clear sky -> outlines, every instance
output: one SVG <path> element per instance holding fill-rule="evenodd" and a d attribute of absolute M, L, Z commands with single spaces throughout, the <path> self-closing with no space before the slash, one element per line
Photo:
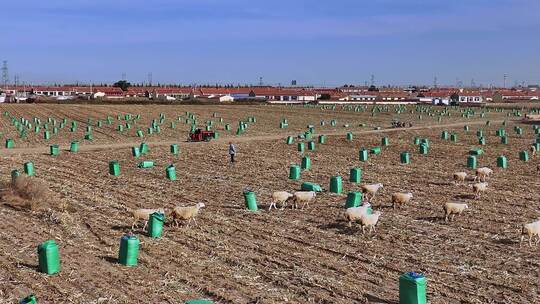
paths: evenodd
<path fill-rule="evenodd" d="M 5 0 L 0 2 L 0 60 L 8 60 L 11 80 L 16 73 L 25 82 L 110 82 L 120 79 L 124 72 L 130 82 L 144 82 L 151 71 L 154 82 L 197 83 L 257 83 L 261 75 L 267 84 L 288 84 L 295 78 L 299 85 L 338 85 L 346 83 L 362 84 L 374 74 L 376 84 L 432 84 L 435 75 L 439 84 L 455 84 L 458 78 L 467 86 L 474 78 L 475 84 L 502 85 L 504 73 L 508 74 L 508 83 L 540 83 L 540 0 L 332 0 L 145 0 Z"/>

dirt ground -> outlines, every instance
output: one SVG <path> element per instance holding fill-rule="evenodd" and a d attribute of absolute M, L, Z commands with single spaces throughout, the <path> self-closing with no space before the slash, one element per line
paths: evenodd
<path fill-rule="evenodd" d="M 67 210 L 25 211 L 0 204 L 0 303 L 13 303 L 30 293 L 36 294 L 40 303 L 178 303 L 195 298 L 206 298 L 218 303 L 398 303 L 398 278 L 403 272 L 416 271 L 427 275 L 429 303 L 540 303 L 540 248 L 519 244 L 521 224 L 540 218 L 540 173 L 536 171 L 540 156 L 525 162 L 519 160 L 518 152 L 527 149 L 536 139 L 532 125 L 519 124 L 516 117 L 492 109 L 482 118 L 478 107 L 473 118 L 461 117 L 462 108 L 450 108 L 451 116 L 437 116 L 442 107 L 408 107 L 399 116 L 391 106 L 388 112 L 372 112 L 371 106 L 366 110 L 270 106 L 135 106 L 0 105 L 0 140 L 15 139 L 15 149 L 0 148 L 0 182 L 9 183 L 11 169 L 21 169 L 24 162 L 33 160 L 37 177 L 46 181 L 52 190 L 69 203 Z M 197 217 L 198 226 L 176 228 L 167 223 L 163 238 L 150 239 L 141 228 L 134 231 L 141 241 L 138 267 L 124 267 L 117 263 L 120 237 L 131 230 L 131 209 L 183 206 L 204 202 L 206 206 Z M 376 232 L 363 234 L 358 224 L 349 229 L 343 217 L 346 193 L 359 190 L 360 185 L 348 182 L 349 170 L 354 167 L 363 169 L 362 184 L 383 182 L 384 187 L 374 200 L 374 210 L 383 211 Z M 343 194 L 320 193 L 308 209 L 267 210 L 272 191 L 296 191 L 304 180 L 329 188 L 330 176 L 343 176 Z M 454 186 L 450 176 L 457 171 L 473 172 L 465 167 L 468 150 L 478 146 L 477 129 L 483 129 L 487 142 L 477 164 L 495 169 L 486 192 L 480 199 L 473 199 L 471 186 Z M 48 117 L 80 121 L 77 132 L 69 132 L 69 123 L 47 142 L 41 133 L 28 132 L 27 139 L 20 139 L 5 111 L 19 118 L 40 117 L 43 123 Z M 181 121 L 172 130 L 169 123 L 187 112 L 197 113 L 199 126 L 213 119 L 220 139 L 207 143 L 185 143 L 189 127 Z M 62 266 L 60 274 L 49 276 L 37 272 L 37 244 L 52 238 L 59 244 Z M 296 136 L 312 124 L 316 135 L 327 134 L 327 142 L 301 154 L 294 145 L 285 144 L 286 135 Z M 130 147 L 143 141 L 135 135 L 137 126 L 146 129 L 162 113 L 166 114 L 161 133 L 144 137 L 150 146 L 149 154 L 136 159 L 131 154 Z M 470 208 L 452 222 L 444 222 L 442 204 L 454 200 L 466 201 Z M 116 129 L 116 114 L 141 114 L 141 120 L 130 130 L 121 134 Z M 288 180 L 289 165 L 300 163 L 303 154 L 311 158 L 312 168 L 302 172 L 299 181 Z M 68 153 L 69 141 L 83 138 L 88 117 L 93 119 L 94 141 L 81 140 L 81 152 Z M 396 191 L 414 192 L 413 201 L 399 210 L 390 208 L 390 195 Z M 358 161 L 358 150 L 380 146 L 382 137 L 388 137 L 391 144 L 365 162 Z M 242 192 L 246 187 L 255 191 L 260 210 L 256 212 L 246 211 Z M 421 155 L 413 140 L 415 136 L 430 139 L 429 154 Z M 257 117 L 242 136 L 234 136 L 239 121 L 251 116 Z M 228 164 L 227 141 L 236 142 L 238 163 Z M 119 160 L 122 175 L 115 177 L 107 174 L 109 160 Z M 392 117 L 413 123 L 413 128 L 389 129 Z M 165 179 L 165 167 L 175 164 L 178 181 Z M 494 131 L 503 127 L 508 134 L 509 144 L 501 144 Z M 113 117 L 113 124 L 98 129 L 94 122 L 107 116 Z M 504 154 L 508 159 L 508 169 L 496 168 L 496 157 Z M 62 151 L 55 157 L 48 155 L 48 144 L 59 143 Z M 440 139 L 443 129 L 458 135 L 458 142 Z M 153 160 L 156 167 L 145 169 L 136 168 L 141 160 Z M 410 151 L 411 164 L 401 164 L 399 155 L 403 151 Z M 168 152 L 170 143 L 179 143 L 181 153 L 176 156 Z M 285 117 L 289 122 L 288 129 L 279 129 L 279 123 Z M 517 123 L 525 130 L 519 137 L 513 129 Z M 354 132 L 353 141 L 346 141 L 346 132 Z M 231 123 L 232 131 L 224 131 L 224 123 Z"/>

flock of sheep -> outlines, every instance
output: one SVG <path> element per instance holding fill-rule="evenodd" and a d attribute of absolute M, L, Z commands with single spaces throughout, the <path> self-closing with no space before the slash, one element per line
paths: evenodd
<path fill-rule="evenodd" d="M 361 185 L 362 197 L 362 205 L 358 207 L 351 207 L 346 209 L 344 214 L 345 218 L 348 222 L 350 228 L 353 222 L 360 222 L 363 234 L 368 227 L 370 232 L 375 231 L 375 228 L 382 214 L 381 210 L 370 213 L 368 211 L 371 206 L 370 202 L 372 201 L 377 193 L 384 185 L 380 183 L 374 184 Z M 269 206 L 269 210 L 273 208 L 277 209 L 279 203 L 283 210 L 289 201 L 291 201 L 291 207 L 296 210 L 301 203 L 302 209 L 309 206 L 309 203 L 315 199 L 316 195 L 316 191 L 299 191 L 292 193 L 285 191 L 276 191 L 272 193 L 272 200 Z M 205 207 L 205 203 L 198 203 L 192 206 L 178 206 L 172 209 L 168 216 L 172 216 L 173 222 L 178 228 L 180 221 L 187 221 L 188 226 L 192 221 L 197 225 L 195 218 L 199 212 L 201 208 Z M 488 185 L 487 181 L 493 172 L 493 170 L 487 167 L 476 168 L 476 176 L 472 179 L 475 183 L 471 185 L 475 199 L 480 198 L 481 194 L 487 191 Z M 536 236 L 535 247 L 540 241 L 540 220 L 522 225 L 520 247 L 526 235 L 527 236 L 530 247 Z M 461 214 L 465 210 L 469 208 L 468 204 L 457 202 L 448 202 L 443 205 L 445 221 L 453 221 L 455 216 Z M 132 226 L 132 231 L 140 220 L 144 220 L 144 224 L 143 231 L 146 227 L 151 214 L 157 212 L 165 214 L 164 208 L 157 209 L 136 209 L 131 211 L 134 219 Z M 391 195 L 391 204 L 394 209 L 398 208 L 409 203 L 413 197 L 412 193 L 402 193 L 398 192 Z M 455 172 L 452 179 L 457 186 L 466 183 L 469 175 L 465 172 Z M 534 147 L 531 148 L 532 156 L 535 156 L 537 152 Z M 540 172 L 540 164 L 536 169 Z"/>

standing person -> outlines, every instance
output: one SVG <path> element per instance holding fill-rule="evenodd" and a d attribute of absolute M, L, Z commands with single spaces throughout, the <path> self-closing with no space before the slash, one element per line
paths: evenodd
<path fill-rule="evenodd" d="M 231 163 L 234 163 L 235 162 L 234 158 L 236 153 L 236 148 L 232 142 L 229 142 L 229 154 L 231 158 Z"/>

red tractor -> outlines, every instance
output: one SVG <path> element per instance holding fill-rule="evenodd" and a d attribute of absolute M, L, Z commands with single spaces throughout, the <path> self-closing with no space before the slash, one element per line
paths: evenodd
<path fill-rule="evenodd" d="M 215 136 L 214 131 L 204 131 L 200 129 L 196 129 L 194 132 L 190 132 L 189 134 L 188 141 L 196 142 L 205 141 L 210 141 Z"/>

